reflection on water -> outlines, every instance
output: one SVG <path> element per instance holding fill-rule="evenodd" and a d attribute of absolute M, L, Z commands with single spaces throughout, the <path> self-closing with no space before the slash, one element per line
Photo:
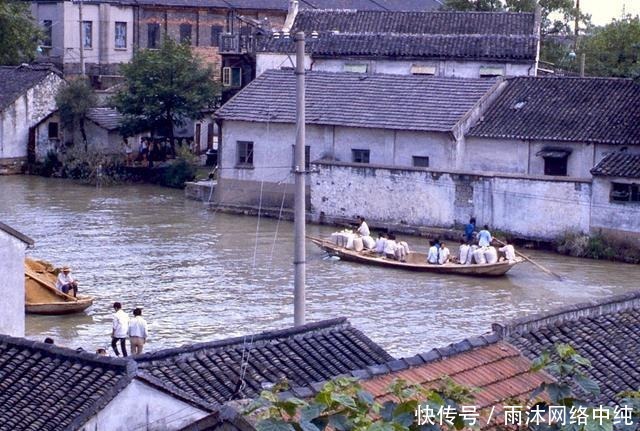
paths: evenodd
<path fill-rule="evenodd" d="M 142 305 L 152 333 L 147 347 L 152 350 L 189 343 L 240 335 L 292 325 L 293 267 L 293 224 L 262 218 L 257 232 L 257 218 L 228 215 L 206 211 L 202 204 L 184 200 L 181 191 L 143 185 L 96 189 L 67 181 L 27 177 L 0 177 L 0 219 L 35 239 L 36 245 L 29 255 L 73 267 L 83 293 L 95 296 L 95 304 L 84 314 L 59 317 L 27 316 L 27 336 L 38 340 L 50 335 L 60 344 L 92 350 L 110 344 L 111 304 L 119 300 L 127 311 Z M 560 283 L 525 263 L 499 279 L 480 279 L 405 272 L 324 259 L 324 253 L 310 244 L 307 249 L 307 321 L 343 316 L 395 355 L 411 354 L 489 331 L 491 323 L 614 294 L 637 288 L 640 266 L 569 258 L 533 251 L 530 255 L 567 279 Z M 329 227 L 308 226 L 308 234 L 323 235 L 333 230 Z M 406 238 L 412 246 L 425 249 L 426 240 Z"/>

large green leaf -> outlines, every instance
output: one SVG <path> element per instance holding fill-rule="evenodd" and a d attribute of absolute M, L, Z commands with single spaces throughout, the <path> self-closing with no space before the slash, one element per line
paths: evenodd
<path fill-rule="evenodd" d="M 356 404 L 354 400 L 351 396 L 344 394 L 336 393 L 332 393 L 331 396 L 331 400 L 345 407 L 352 408 L 356 409 Z"/>
<path fill-rule="evenodd" d="M 256 424 L 256 429 L 259 431 L 295 431 L 293 426 L 291 424 L 279 419 L 272 418 L 268 418 L 260 421 Z"/>

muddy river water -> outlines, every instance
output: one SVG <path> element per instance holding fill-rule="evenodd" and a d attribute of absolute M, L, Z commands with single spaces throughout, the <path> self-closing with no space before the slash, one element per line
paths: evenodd
<path fill-rule="evenodd" d="M 151 333 L 146 349 L 153 350 L 285 327 L 293 324 L 293 223 L 270 219 L 230 215 L 208 211 L 201 203 L 184 200 L 182 191 L 144 185 L 96 188 L 67 181 L 23 176 L 0 177 L 0 219 L 37 241 L 27 255 L 71 266 L 83 292 L 95 296 L 95 304 L 83 314 L 56 317 L 26 316 L 26 336 L 33 339 L 54 338 L 58 344 L 92 350 L 110 344 L 111 306 L 114 301 L 122 302 L 126 311 L 142 305 Z M 528 254 L 566 278 L 560 283 L 528 264 L 517 265 L 506 277 L 482 279 L 403 272 L 326 259 L 323 252 L 311 244 L 307 245 L 307 322 L 343 316 L 395 356 L 409 355 L 490 331 L 490 324 L 639 288 L 640 266 L 571 258 L 534 250 Z M 311 225 L 306 230 L 313 235 L 330 234 L 332 227 Z M 425 249 L 425 239 L 406 238 L 412 246 Z"/>

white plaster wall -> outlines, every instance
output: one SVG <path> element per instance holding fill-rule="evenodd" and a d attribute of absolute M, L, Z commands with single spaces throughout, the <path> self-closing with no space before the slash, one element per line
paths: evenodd
<path fill-rule="evenodd" d="M 378 223 L 400 223 L 417 226 L 448 227 L 467 222 L 469 215 L 476 215 L 479 224 L 487 223 L 494 229 L 504 230 L 525 237 L 544 239 L 553 239 L 567 229 L 588 232 L 591 189 L 590 182 L 578 181 L 551 181 L 544 178 L 521 177 L 515 176 L 487 177 L 464 173 L 452 174 L 425 170 L 379 167 L 362 167 L 320 164 L 318 173 L 314 175 L 311 188 L 311 201 L 313 216 L 318 221 L 321 216 L 339 218 L 352 217 L 358 214 Z"/>
<path fill-rule="evenodd" d="M 79 6 L 70 1 L 63 1 L 63 17 L 65 30 L 63 43 L 64 51 L 64 63 L 79 63 L 80 59 L 80 49 Z M 82 21 L 92 21 L 92 48 L 84 48 L 84 57 L 85 63 L 99 63 L 99 4 L 90 4 L 84 3 L 82 10 Z"/>
<path fill-rule="evenodd" d="M 392 159 L 395 166 L 413 166 L 413 156 L 425 156 L 429 157 L 430 167 L 436 169 L 453 169 L 455 162 L 455 142 L 452 137 L 447 133 L 425 132 L 398 131 L 396 134 L 396 140 L 395 153 Z M 387 160 L 379 163 L 388 164 Z"/>
<path fill-rule="evenodd" d="M 178 430 L 206 416 L 208 412 L 176 399 L 134 378 L 134 380 L 112 400 L 96 415 L 89 420 L 80 430 L 87 431 L 126 431 L 138 429 L 152 431 Z"/>
<path fill-rule="evenodd" d="M 0 159 L 7 158 L 26 157 L 28 140 L 29 128 L 34 126 L 52 112 L 56 110 L 55 96 L 64 81 L 55 74 L 50 74 L 39 84 L 33 87 L 21 96 L 11 105 L 0 112 L 1 131 L 0 138 Z"/>
<path fill-rule="evenodd" d="M 294 54 L 289 55 L 285 54 L 267 53 L 256 53 L 256 77 L 259 76 L 267 70 L 275 69 L 279 69 L 283 67 L 295 67 L 296 63 L 296 55 Z M 310 69 L 312 64 L 310 56 L 305 55 L 305 69 Z"/>
<path fill-rule="evenodd" d="M 46 56 L 63 58 L 64 54 L 64 37 L 65 31 L 64 8 L 64 2 L 55 2 L 51 3 L 37 2 L 32 2 L 31 7 L 32 15 L 41 27 L 43 24 L 44 20 L 50 20 L 52 23 L 52 45 L 50 49 L 46 49 L 41 53 Z M 76 29 L 77 27 L 77 19 L 76 21 Z"/>
<path fill-rule="evenodd" d="M 105 44 L 107 48 L 106 54 L 104 58 L 108 64 L 117 63 L 125 63 L 131 61 L 133 54 L 134 12 L 131 6 L 103 4 L 103 12 L 107 15 L 102 17 L 103 21 L 107 24 L 106 35 L 107 39 Z M 115 22 L 127 22 L 126 48 L 115 48 Z"/>
<path fill-rule="evenodd" d="M 0 295 L 2 299 L 0 302 L 0 333 L 18 337 L 24 337 L 25 331 L 25 303 L 24 258 L 26 248 L 26 244 L 20 240 L 5 232 L 0 229 Z"/>
<path fill-rule="evenodd" d="M 593 196 L 591 226 L 591 230 L 606 229 L 617 230 L 625 233 L 629 232 L 634 234 L 637 239 L 640 240 L 640 203 L 631 202 L 627 203 L 611 202 L 610 199 L 611 182 L 624 183 L 639 183 L 638 179 L 621 178 L 611 177 L 594 177 L 593 184 Z"/>
<path fill-rule="evenodd" d="M 466 150 L 463 155 L 463 165 L 466 170 L 477 172 L 499 172 L 528 174 L 529 147 L 528 143 L 523 141 L 500 139 L 487 139 L 471 137 L 466 137 Z"/>

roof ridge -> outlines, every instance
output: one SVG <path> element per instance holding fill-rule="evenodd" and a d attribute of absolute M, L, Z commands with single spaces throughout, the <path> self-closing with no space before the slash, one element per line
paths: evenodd
<path fill-rule="evenodd" d="M 283 329 L 269 330 L 255 334 L 251 334 L 199 343 L 190 344 L 140 355 L 134 359 L 138 362 L 143 362 L 168 358 L 176 355 L 195 352 L 199 350 L 210 348 L 219 348 L 242 344 L 246 342 L 250 336 L 253 343 L 263 341 L 277 339 L 305 334 L 345 326 L 352 326 L 345 316 L 311 323 L 295 327 L 287 327 Z"/>
<path fill-rule="evenodd" d="M 11 235 L 25 243 L 29 247 L 34 245 L 35 241 L 28 236 L 22 233 L 8 225 L 4 223 L 0 222 L 0 230 L 1 230 Z"/>
<path fill-rule="evenodd" d="M 515 319 L 501 324 L 493 322 L 492 326 L 493 332 L 502 339 L 508 340 L 513 335 L 523 335 L 544 327 L 552 325 L 558 325 L 568 321 L 572 321 L 581 318 L 593 318 L 616 313 L 622 312 L 633 309 L 640 309 L 640 290 L 618 295 L 600 300 L 589 301 L 563 307 L 546 312 Z"/>
<path fill-rule="evenodd" d="M 194 396 L 174 385 L 166 382 L 154 376 L 150 373 L 142 369 L 138 369 L 134 377 L 160 390 L 167 392 L 172 395 L 182 399 L 181 400 L 211 412 L 217 411 L 220 407 L 220 405 L 209 403 L 202 398 Z"/>
<path fill-rule="evenodd" d="M 133 360 L 116 357 L 107 357 L 101 356 L 85 351 L 78 351 L 70 348 L 23 338 L 0 334 L 0 343 L 4 343 L 21 348 L 33 350 L 39 350 L 47 353 L 53 356 L 58 356 L 66 358 L 72 358 L 81 361 L 87 361 L 95 364 L 106 365 L 115 368 L 121 368 L 123 372 L 129 375 L 134 372 L 137 365 Z"/>

